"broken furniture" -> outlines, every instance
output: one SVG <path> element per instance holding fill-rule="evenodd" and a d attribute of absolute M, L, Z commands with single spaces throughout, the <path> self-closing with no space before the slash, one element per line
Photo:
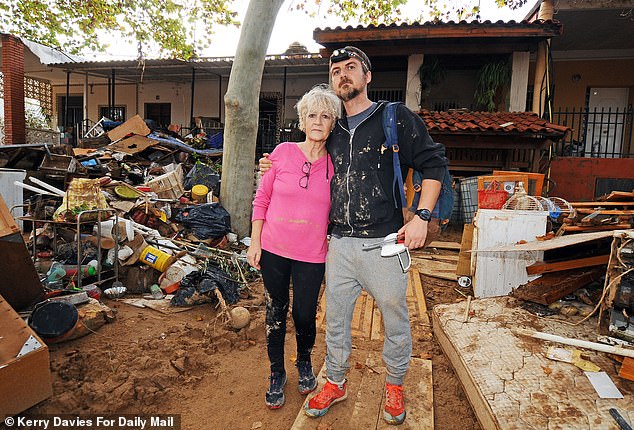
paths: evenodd
<path fill-rule="evenodd" d="M 587 202 L 571 202 L 570 205 L 574 208 L 579 215 L 569 220 L 562 227 L 562 233 L 568 233 L 611 230 L 619 230 L 630 229 L 634 224 L 633 220 L 634 212 L 634 192 L 613 191 L 608 195 L 601 197 L 597 201 Z"/>
<path fill-rule="evenodd" d="M 103 271 L 102 264 L 103 255 L 102 237 L 108 237 L 107 233 L 102 231 L 102 222 L 108 219 L 109 217 L 114 216 L 113 231 L 113 236 L 118 238 L 119 220 L 117 211 L 114 209 L 96 209 L 82 211 L 77 214 L 75 223 L 47 220 L 41 220 L 26 216 L 19 218 L 23 221 L 31 221 L 33 228 L 33 244 L 32 255 L 34 262 L 37 257 L 36 240 L 37 242 L 37 225 L 47 223 L 51 225 L 53 230 L 53 243 L 57 243 L 57 229 L 61 227 L 71 229 L 75 232 L 77 245 L 77 288 L 81 289 L 82 287 L 82 254 L 81 227 L 89 224 L 96 225 L 97 229 L 96 239 L 97 251 L 97 280 L 95 284 L 99 285 L 107 281 L 118 281 L 118 275 L 119 265 L 118 258 L 114 258 L 113 274 L 105 278 L 102 278 Z M 115 238 L 114 243 L 114 252 L 116 256 L 118 252 L 118 242 Z"/>
<path fill-rule="evenodd" d="M 32 304 L 45 293 L 40 282 L 39 277 L 31 260 L 21 232 L 10 213 L 1 195 L 0 197 L 0 292 L 11 306 L 17 310 L 21 310 Z"/>
<path fill-rule="evenodd" d="M 551 303 L 599 278 L 605 270 L 605 266 L 601 267 L 603 258 L 589 260 L 570 258 L 579 252 L 587 252 L 586 247 L 601 249 L 601 241 L 608 241 L 613 232 L 595 232 L 558 237 L 547 240 L 535 240 L 481 249 L 474 252 L 477 258 L 491 254 L 514 259 L 511 261 L 521 261 L 528 262 L 522 268 L 525 281 L 514 286 L 512 293 L 515 297 L 546 305 Z M 557 250 L 553 253 L 558 256 L 561 261 L 548 264 L 543 262 L 545 252 Z M 529 272 L 533 278 L 529 280 Z"/>
<path fill-rule="evenodd" d="M 49 359 L 48 347 L 27 325 L 4 298 L 0 294 L 0 399 L 0 420 L 17 414 L 50 397 L 53 393 Z"/>

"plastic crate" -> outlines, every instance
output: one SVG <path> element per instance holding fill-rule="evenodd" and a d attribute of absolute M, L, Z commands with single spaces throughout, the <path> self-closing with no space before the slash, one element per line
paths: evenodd
<path fill-rule="evenodd" d="M 462 178 L 460 181 L 460 210 L 463 223 L 468 224 L 472 223 L 475 213 L 478 209 L 478 176 L 474 177 Z"/>

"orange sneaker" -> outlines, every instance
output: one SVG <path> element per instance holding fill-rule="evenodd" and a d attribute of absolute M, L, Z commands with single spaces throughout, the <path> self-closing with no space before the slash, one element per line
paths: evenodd
<path fill-rule="evenodd" d="M 307 415 L 313 417 L 320 417 L 327 413 L 330 407 L 335 403 L 345 400 L 347 397 L 347 389 L 345 380 L 341 387 L 327 379 L 326 383 L 319 392 L 306 403 L 304 410 Z"/>
<path fill-rule="evenodd" d="M 404 406 L 403 389 L 402 385 L 397 385 L 386 383 L 385 389 L 386 391 L 386 401 L 383 415 L 385 420 L 388 424 L 397 425 L 401 424 L 405 421 L 406 413 Z"/>

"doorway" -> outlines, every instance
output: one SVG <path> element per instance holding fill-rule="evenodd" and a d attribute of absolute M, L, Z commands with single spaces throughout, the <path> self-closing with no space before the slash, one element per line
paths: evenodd
<path fill-rule="evenodd" d="M 259 114 L 256 153 L 258 158 L 265 152 L 271 152 L 279 142 L 282 105 L 282 98 L 280 93 L 261 93 L 259 101 Z"/>
<path fill-rule="evenodd" d="M 146 120 L 151 120 L 160 128 L 166 129 L 171 123 L 171 103 L 145 103 L 145 108 L 144 112 Z"/>
<path fill-rule="evenodd" d="M 627 114 L 627 108 L 629 92 L 629 88 L 590 88 L 588 98 L 588 117 L 586 129 L 585 152 L 586 157 L 620 158 L 624 146 Z"/>
<path fill-rule="evenodd" d="M 57 109 L 58 115 L 58 129 L 63 133 L 61 142 L 70 144 L 74 146 L 77 141 L 77 126 L 83 123 L 83 115 L 84 111 L 83 104 L 83 96 L 79 95 L 69 95 L 67 100 L 67 96 L 58 96 L 58 105 Z"/>

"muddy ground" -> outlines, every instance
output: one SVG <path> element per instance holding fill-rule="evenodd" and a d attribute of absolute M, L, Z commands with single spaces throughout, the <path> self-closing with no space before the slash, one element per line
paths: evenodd
<path fill-rule="evenodd" d="M 275 411 L 268 410 L 264 403 L 264 393 L 268 385 L 268 364 L 264 331 L 264 301 L 262 283 L 250 285 L 251 295 L 239 303 L 251 310 L 252 320 L 248 327 L 237 332 L 225 329 L 212 305 L 200 305 L 178 313 L 164 314 L 155 310 L 136 308 L 124 303 L 103 299 L 116 313 L 115 321 L 80 339 L 50 346 L 54 396 L 29 410 L 26 414 L 82 414 L 97 413 L 120 414 L 180 414 L 183 429 L 290 429 L 304 399 L 294 388 L 296 372 L 293 366 L 295 344 L 291 319 L 287 339 L 287 371 L 289 375 L 285 406 Z M 479 425 L 451 365 L 433 336 L 429 327 L 415 324 L 412 328 L 414 357 L 431 358 L 433 365 L 434 420 L 436 429 L 480 429 Z M 436 304 L 465 300 L 455 289 L 457 283 L 421 276 L 429 311 Z M 364 350 L 381 350 L 382 342 L 356 341 L 350 365 L 352 374 L 364 371 L 360 356 Z M 317 372 L 321 366 L 325 355 L 324 331 L 319 330 L 312 361 Z M 460 241 L 460 233 L 449 231 L 441 240 Z M 333 430 L 346 429 L 346 422 L 331 422 L 326 427 Z M 325 430 L 323 423 L 314 427 Z"/>

